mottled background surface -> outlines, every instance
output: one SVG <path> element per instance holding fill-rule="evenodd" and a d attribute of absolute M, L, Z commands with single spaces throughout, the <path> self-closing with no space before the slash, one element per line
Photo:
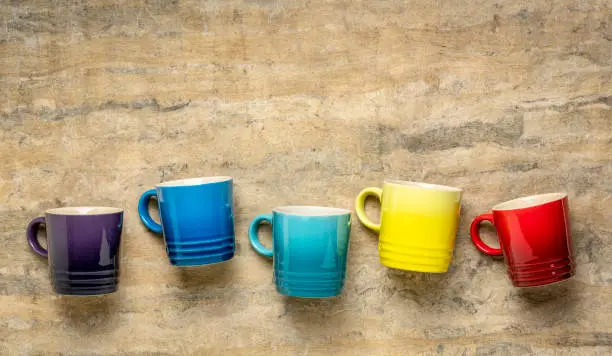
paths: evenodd
<path fill-rule="evenodd" d="M 607 0 L 301 1 L 63 0 L 3 1 L 0 7 L 0 354 L 248 354 L 440 354 L 445 355 L 568 354 L 612 354 L 612 4 Z M 250 249 L 246 234 L 250 219 L 283 204 L 316 204 L 350 208 L 361 187 L 380 185 L 385 177 L 452 185 L 466 189 L 453 264 L 448 274 L 438 275 L 396 272 L 379 265 L 376 236 L 354 223 L 346 292 L 335 300 L 309 301 L 287 299 L 275 293 L 270 263 Z M 553 286 L 521 290 L 511 287 L 502 262 L 479 254 L 468 239 L 470 219 L 499 202 L 524 195 L 558 191 L 569 192 L 578 273 L 573 280 Z M 31 253 L 23 233 L 29 220 L 51 207 L 88 204 L 119 206 L 126 209 L 121 291 L 106 297 L 80 298 L 58 297 L 50 289 L 46 261 Z M 136 216 L 138 195 L 163 180 L 208 175 L 232 175 L 235 179 L 238 255 L 231 263 L 188 269 L 170 267 L 160 238 L 146 231 Z M 493 229 L 484 229 L 493 241 Z"/>

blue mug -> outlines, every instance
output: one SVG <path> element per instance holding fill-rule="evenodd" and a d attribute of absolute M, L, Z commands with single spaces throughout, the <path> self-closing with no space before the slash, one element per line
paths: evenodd
<path fill-rule="evenodd" d="M 274 279 L 278 292 L 287 296 L 310 298 L 322 298 L 338 296 L 341 292 L 345 282 L 351 220 L 351 214 L 349 210 L 334 208 L 307 206 L 287 206 L 274 209 L 272 214 L 265 214 L 257 217 L 252 221 L 249 231 L 249 239 L 252 246 L 258 253 L 267 257 L 273 257 Z M 262 245 L 257 235 L 258 227 L 263 221 L 272 225 L 272 237 L 273 249 L 268 249 Z"/>
<path fill-rule="evenodd" d="M 233 209 L 233 189 L 231 177 L 202 177 L 165 182 L 157 185 L 155 189 L 147 190 L 139 200 L 138 209 L 141 220 L 152 232 L 163 233 L 167 253 L 172 265 L 179 266 L 190 266 L 212 264 L 226 261 L 233 258 L 235 250 L 234 218 Z M 161 221 L 160 225 L 152 219 L 148 209 L 149 200 L 154 197 L 157 199 Z"/>

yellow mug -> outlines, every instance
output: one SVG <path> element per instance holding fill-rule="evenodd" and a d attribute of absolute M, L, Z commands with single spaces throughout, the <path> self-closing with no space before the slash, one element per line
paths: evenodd
<path fill-rule="evenodd" d="M 394 180 L 385 180 L 382 189 L 374 187 L 367 188 L 361 191 L 356 200 L 356 212 L 359 219 L 365 226 L 379 233 L 379 246 L 380 262 L 387 267 L 412 271 L 439 273 L 447 271 L 452 257 L 460 210 L 460 203 L 462 195 L 462 189 L 445 186 L 423 183 Z M 381 218 L 380 224 L 373 223 L 367 216 L 365 210 L 365 201 L 368 196 L 375 196 L 381 201 Z"/>

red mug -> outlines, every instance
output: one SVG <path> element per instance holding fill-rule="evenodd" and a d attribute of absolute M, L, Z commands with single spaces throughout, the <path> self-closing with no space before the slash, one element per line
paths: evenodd
<path fill-rule="evenodd" d="M 550 284 L 570 278 L 574 275 L 575 267 L 572 255 L 572 245 L 569 218 L 567 193 L 551 193 L 520 198 L 508 201 L 497 205 L 492 208 L 492 213 L 483 214 L 475 218 L 471 225 L 471 238 L 476 247 L 485 254 L 493 256 L 504 256 L 509 276 L 514 286 L 519 287 L 529 287 Z M 491 222 L 496 228 L 501 248 L 493 248 L 485 244 L 479 236 L 479 228 L 481 223 L 486 220 Z"/>

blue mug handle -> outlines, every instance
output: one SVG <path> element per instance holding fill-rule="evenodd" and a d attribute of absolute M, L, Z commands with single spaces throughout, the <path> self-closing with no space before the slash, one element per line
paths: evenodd
<path fill-rule="evenodd" d="M 260 254 L 267 257 L 273 257 L 273 250 L 265 247 L 260 242 L 257 234 L 259 226 L 263 221 L 267 222 L 272 225 L 272 214 L 263 214 L 256 217 L 252 222 L 249 229 L 249 240 L 253 248 Z"/>
<path fill-rule="evenodd" d="M 151 189 L 142 194 L 139 200 L 138 206 L 138 210 L 140 218 L 146 227 L 152 231 L 161 235 L 162 231 L 162 226 L 153 220 L 148 210 L 149 200 L 153 197 L 157 198 L 156 189 Z"/>

